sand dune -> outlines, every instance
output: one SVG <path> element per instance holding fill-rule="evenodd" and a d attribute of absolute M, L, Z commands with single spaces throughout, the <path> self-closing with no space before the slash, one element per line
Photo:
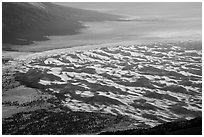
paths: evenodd
<path fill-rule="evenodd" d="M 58 98 L 62 104 L 74 111 L 82 111 L 93 112 L 110 113 L 114 115 L 125 115 L 138 120 L 137 127 L 146 125 L 153 126 L 166 122 L 173 121 L 179 119 L 190 119 L 197 116 L 201 116 L 202 106 L 202 98 L 201 94 L 202 88 L 202 74 L 201 70 L 202 66 L 201 53 L 201 49 L 195 50 L 180 46 L 180 43 L 161 43 L 141 45 L 137 45 L 129 42 L 126 46 L 118 45 L 115 47 L 105 47 L 87 51 L 79 51 L 67 53 L 66 52 L 30 60 L 30 62 L 23 67 L 27 68 L 22 72 L 21 81 L 29 82 L 29 85 L 33 85 L 38 86 L 52 94 L 55 93 L 61 95 Z"/>

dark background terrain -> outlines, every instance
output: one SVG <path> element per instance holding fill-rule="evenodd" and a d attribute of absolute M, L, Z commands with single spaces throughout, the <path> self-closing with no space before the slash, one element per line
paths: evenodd
<path fill-rule="evenodd" d="M 84 27 L 81 21 L 96 21 L 115 20 L 120 17 L 120 16 L 97 12 L 79 9 L 57 5 L 50 3 L 20 3 L 2 2 L 2 21 L 3 27 L 2 31 L 3 39 L 2 38 L 3 43 L 18 44 L 29 44 L 33 42 L 31 41 L 47 40 L 46 36 L 55 35 L 68 35 L 77 34 L 80 29 Z"/>

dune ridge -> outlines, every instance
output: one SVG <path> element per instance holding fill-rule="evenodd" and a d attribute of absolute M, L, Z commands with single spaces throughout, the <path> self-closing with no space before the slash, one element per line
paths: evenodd
<path fill-rule="evenodd" d="M 201 47 L 193 50 L 191 42 L 183 43 L 177 42 L 179 43 L 163 43 L 141 44 L 139 45 L 131 43 L 127 43 L 127 46 L 118 44 L 116 47 L 103 47 L 96 49 L 87 51 L 63 52 L 43 57 L 41 56 L 35 59 L 31 56 L 28 63 L 25 63 L 19 79 L 21 82 L 29 86 L 42 89 L 51 94 L 56 95 L 61 104 L 73 111 L 92 112 L 96 112 L 127 116 L 136 119 L 135 126 L 140 127 L 148 126 L 152 127 L 161 123 L 173 121 L 180 119 L 191 119 L 198 116 L 201 116 L 202 106 L 202 98 L 201 94 L 202 88 L 202 74 L 201 70 L 202 66 L 201 53 Z"/>

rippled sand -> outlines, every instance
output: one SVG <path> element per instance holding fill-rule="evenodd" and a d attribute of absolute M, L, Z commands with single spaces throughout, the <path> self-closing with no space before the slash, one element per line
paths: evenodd
<path fill-rule="evenodd" d="M 62 53 L 47 57 L 42 57 L 39 59 L 33 59 L 29 64 L 25 64 L 24 68 L 21 72 L 24 79 L 32 85 L 39 87 L 47 92 L 56 96 L 62 105 L 74 111 L 98 112 L 105 113 L 110 113 L 114 115 L 126 115 L 137 120 L 136 126 L 154 126 L 166 122 L 184 118 L 189 119 L 201 115 L 202 109 L 202 59 L 201 61 L 202 53 L 201 48 L 195 49 L 192 47 L 188 47 L 182 46 L 178 43 L 157 43 L 144 45 L 129 44 L 126 46 L 120 44 L 114 47 L 105 47 L 87 51 L 79 51 L 68 53 Z"/>

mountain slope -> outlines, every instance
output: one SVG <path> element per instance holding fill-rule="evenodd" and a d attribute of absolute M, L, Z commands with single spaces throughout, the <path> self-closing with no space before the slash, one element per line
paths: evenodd
<path fill-rule="evenodd" d="M 55 35 L 68 35 L 77 34 L 78 30 L 84 27 L 81 21 L 96 21 L 115 20 L 121 16 L 107 14 L 98 12 L 85 10 L 66 7 L 61 6 L 50 3 L 23 3 L 3 2 L 2 11 L 2 19 L 3 43 L 20 44 L 28 44 L 35 40 L 44 40 L 48 39 L 44 36 Z"/>
<path fill-rule="evenodd" d="M 189 120 L 185 120 L 173 122 L 169 122 L 156 126 L 152 128 L 142 129 L 132 129 L 116 131 L 110 131 L 99 133 L 102 135 L 202 135 L 202 117 L 196 117 L 196 118 Z"/>

